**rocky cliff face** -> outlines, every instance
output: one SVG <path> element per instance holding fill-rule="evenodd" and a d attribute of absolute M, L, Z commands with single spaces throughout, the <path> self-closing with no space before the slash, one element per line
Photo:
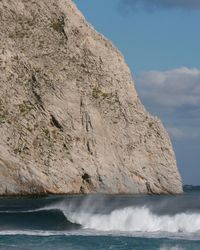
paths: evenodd
<path fill-rule="evenodd" d="M 134 87 L 130 72 L 120 52 L 106 39 L 92 28 L 70 0 L 42 0 L 38 1 L 30 0 L 0 0 L 0 144 L 0 195 L 56 193 L 82 193 L 95 192 L 118 193 L 182 193 L 181 179 L 177 169 L 175 157 L 169 138 L 160 121 L 149 114 L 140 102 Z"/>

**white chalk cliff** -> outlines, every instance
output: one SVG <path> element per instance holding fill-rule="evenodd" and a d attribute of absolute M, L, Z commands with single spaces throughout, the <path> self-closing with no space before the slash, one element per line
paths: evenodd
<path fill-rule="evenodd" d="M 77 9 L 71 0 L 0 0 L 0 155 L 0 195 L 18 195 L 56 193 L 88 193 L 93 192 L 116 193 L 182 193 L 182 185 L 171 143 L 167 133 L 159 119 L 150 115 L 141 103 L 136 92 L 130 71 L 126 64 L 122 55 L 108 40 L 94 30 Z"/>

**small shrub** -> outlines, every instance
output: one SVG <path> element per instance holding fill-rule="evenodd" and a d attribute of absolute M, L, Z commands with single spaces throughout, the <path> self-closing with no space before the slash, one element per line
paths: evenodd
<path fill-rule="evenodd" d="M 96 99 L 100 97 L 102 92 L 100 90 L 98 87 L 94 87 L 92 92 L 92 96 Z"/>
<path fill-rule="evenodd" d="M 60 33 L 63 33 L 64 31 L 64 27 L 65 23 L 64 22 L 64 18 L 62 17 L 58 19 L 55 19 L 52 21 L 50 26 L 56 31 Z"/>
<path fill-rule="evenodd" d="M 21 114 L 24 115 L 28 114 L 33 108 L 29 102 L 25 102 L 25 101 L 21 104 L 19 104 L 19 109 Z"/>
<path fill-rule="evenodd" d="M 98 99 L 98 98 L 107 99 L 112 97 L 112 93 L 107 93 L 100 90 L 100 88 L 98 88 L 97 86 L 93 88 L 92 94 L 93 98 Z"/>
<path fill-rule="evenodd" d="M 1 115 L 0 116 L 0 124 L 5 123 L 5 117 Z"/>
<path fill-rule="evenodd" d="M 153 122 L 150 122 L 148 123 L 150 128 L 151 127 L 153 126 Z"/>

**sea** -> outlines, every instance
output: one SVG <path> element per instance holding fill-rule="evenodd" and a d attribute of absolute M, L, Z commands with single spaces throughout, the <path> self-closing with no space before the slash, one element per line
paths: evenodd
<path fill-rule="evenodd" d="M 200 250 L 200 189 L 195 187 L 187 186 L 184 194 L 180 195 L 105 195 L 101 194 L 83 195 L 50 196 L 44 197 L 28 197 L 24 198 L 16 197 L 12 198 L 6 197 L 0 198 L 0 250 L 12 250 L 10 249 L 25 250 L 94 250 L 110 249 L 117 250 L 153 250 L 157 249 L 162 250 L 181 250 L 185 249 L 192 250 Z"/>

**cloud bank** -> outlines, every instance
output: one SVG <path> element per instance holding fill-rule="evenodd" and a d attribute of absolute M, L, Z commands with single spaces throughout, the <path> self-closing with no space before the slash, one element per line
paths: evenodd
<path fill-rule="evenodd" d="M 139 91 L 143 98 L 148 99 L 153 102 L 157 105 L 166 106 L 174 108 L 186 106 L 193 106 L 200 107 L 200 69 L 191 69 L 184 67 L 180 68 L 167 71 L 153 71 L 141 72 L 137 77 L 137 81 L 139 85 Z"/>
<path fill-rule="evenodd" d="M 154 10 L 162 8 L 167 9 L 165 8 L 178 9 L 192 10 L 200 9 L 200 0 L 120 0 L 120 5 L 123 7 L 128 8 L 132 8 L 133 10 L 142 9 L 150 10 Z"/>
<path fill-rule="evenodd" d="M 177 138 L 184 138 L 188 136 L 197 137 L 200 135 L 199 127 L 200 121 L 200 69 L 192 69 L 185 67 L 174 69 L 166 71 L 145 71 L 136 76 L 135 80 L 138 91 L 146 107 L 152 112 L 163 119 L 172 137 Z"/>

